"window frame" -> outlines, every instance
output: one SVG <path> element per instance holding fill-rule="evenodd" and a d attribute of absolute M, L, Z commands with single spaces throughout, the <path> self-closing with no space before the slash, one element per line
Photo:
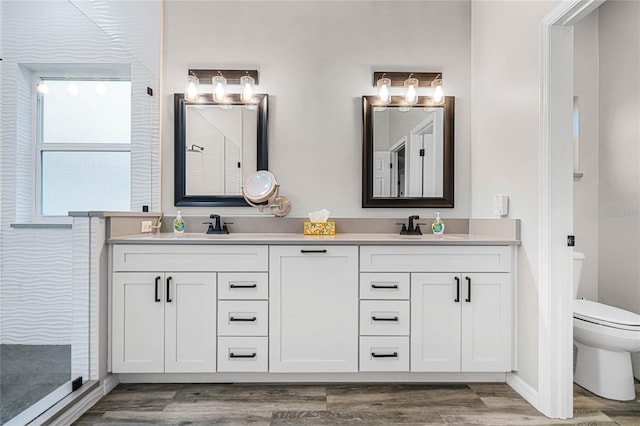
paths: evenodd
<path fill-rule="evenodd" d="M 33 223 L 72 223 L 72 218 L 67 215 L 45 215 L 42 210 L 42 201 L 43 197 L 42 178 L 43 152 L 127 152 L 131 153 L 132 143 L 47 143 L 43 142 L 44 106 L 44 99 L 46 95 L 42 95 L 37 92 L 37 85 L 43 81 L 120 81 L 131 82 L 131 78 L 126 78 L 103 76 L 87 76 L 87 72 L 78 74 L 68 73 L 61 74 L 53 73 L 34 74 L 32 84 L 34 100 L 34 136 L 33 140 L 34 182 L 33 212 L 32 217 Z M 130 102 L 132 103 L 131 93 Z"/>

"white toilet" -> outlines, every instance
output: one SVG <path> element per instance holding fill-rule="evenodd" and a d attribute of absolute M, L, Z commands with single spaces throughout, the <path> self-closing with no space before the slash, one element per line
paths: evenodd
<path fill-rule="evenodd" d="M 605 398 L 623 401 L 635 399 L 634 376 L 631 352 L 640 352 L 640 315 L 604 304 L 576 298 L 574 302 L 573 327 L 576 359 L 574 361 L 574 381 L 579 385 L 596 394 Z M 574 297 L 577 297 L 584 257 L 583 253 L 574 252 Z"/>

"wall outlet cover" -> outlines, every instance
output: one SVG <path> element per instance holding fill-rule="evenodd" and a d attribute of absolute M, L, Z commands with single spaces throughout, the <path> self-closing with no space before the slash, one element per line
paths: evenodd
<path fill-rule="evenodd" d="M 141 224 L 141 232 L 144 233 L 148 232 L 152 232 L 153 228 L 152 227 L 153 222 L 151 221 L 142 221 Z"/>

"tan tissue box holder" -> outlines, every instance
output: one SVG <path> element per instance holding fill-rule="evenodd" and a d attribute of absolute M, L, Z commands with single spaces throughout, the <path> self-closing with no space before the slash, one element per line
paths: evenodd
<path fill-rule="evenodd" d="M 303 231 L 305 235 L 335 235 L 336 231 L 335 222 L 311 222 L 305 221 Z"/>

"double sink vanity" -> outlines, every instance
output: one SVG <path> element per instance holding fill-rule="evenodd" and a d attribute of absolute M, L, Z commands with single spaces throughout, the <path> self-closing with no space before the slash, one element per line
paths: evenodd
<path fill-rule="evenodd" d="M 110 372 L 119 373 L 122 381 L 308 381 L 341 380 L 357 381 L 430 380 L 424 373 L 440 373 L 438 380 L 469 380 L 470 374 L 491 373 L 483 379 L 504 381 L 505 373 L 515 370 L 515 317 L 517 233 L 494 236 L 475 233 L 419 236 L 384 233 L 340 233 L 334 236 L 306 236 L 299 233 L 233 233 L 226 235 L 209 235 L 202 233 L 107 236 L 110 286 L 109 337 Z"/>

